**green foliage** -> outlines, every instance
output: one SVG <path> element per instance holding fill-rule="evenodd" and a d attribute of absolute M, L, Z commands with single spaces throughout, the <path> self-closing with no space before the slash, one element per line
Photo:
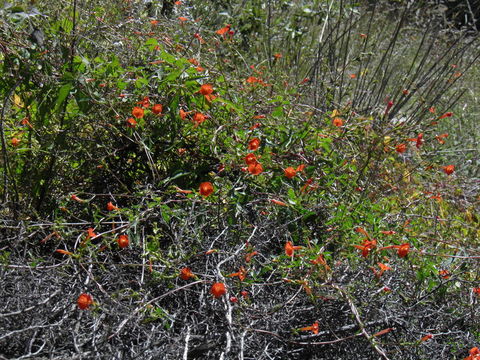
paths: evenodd
<path fill-rule="evenodd" d="M 120 249 L 117 242 L 119 234 L 129 235 L 129 248 L 139 251 L 143 270 L 148 264 L 153 281 L 175 292 L 179 268 L 203 262 L 211 265 L 205 279 L 228 278 L 232 294 L 270 281 L 301 290 L 315 306 L 329 287 L 337 263 L 373 271 L 372 278 L 380 284 L 385 269 L 379 271 L 380 264 L 400 264 L 411 270 L 415 289 L 435 294 L 440 302 L 475 277 L 471 265 L 462 265 L 455 259 L 471 256 L 478 245 L 478 194 L 463 186 L 463 178 L 444 169 L 454 157 L 442 154 L 451 110 L 460 100 L 462 75 L 478 58 L 474 40 L 461 36 L 449 40 L 452 46 L 440 44 L 428 29 L 423 32 L 409 26 L 407 8 L 382 15 L 359 4 L 327 1 L 297 2 L 288 1 L 203 3 L 194 1 L 184 11 L 189 13 L 186 21 L 156 21 L 141 14 L 132 18 L 122 14 L 135 8 L 95 7 L 93 11 L 45 8 L 59 15 L 47 22 L 35 8 L 5 7 L 1 10 L 2 60 L 0 75 L 2 150 L 2 215 L 21 221 L 46 221 L 51 232 L 40 240 L 62 255 L 81 265 L 114 258 L 129 265 L 127 249 Z M 171 312 L 159 305 L 144 308 L 145 322 L 159 322 L 170 331 Z M 46 46 L 31 40 L 26 32 L 35 26 L 43 27 Z M 8 264 L 12 249 L 1 249 L 0 262 Z M 138 293 L 117 291 L 118 299 L 139 297 Z M 213 194 L 203 194 L 200 183 L 212 183 Z M 446 282 L 440 270 L 455 275 L 459 282 Z M 248 276 L 242 280 L 236 272 L 243 266 Z M 34 265 L 43 261 L 32 251 Z M 28 238 L 22 246 L 30 250 L 32 243 Z M 253 236 L 258 229 L 262 242 Z"/>

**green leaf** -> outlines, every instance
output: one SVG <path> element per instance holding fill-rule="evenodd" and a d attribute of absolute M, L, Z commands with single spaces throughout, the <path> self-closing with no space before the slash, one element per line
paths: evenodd
<path fill-rule="evenodd" d="M 58 111 L 70 93 L 71 89 L 72 89 L 73 85 L 72 83 L 68 83 L 64 85 L 59 89 L 57 97 L 54 108 L 54 112 L 58 112 Z"/>

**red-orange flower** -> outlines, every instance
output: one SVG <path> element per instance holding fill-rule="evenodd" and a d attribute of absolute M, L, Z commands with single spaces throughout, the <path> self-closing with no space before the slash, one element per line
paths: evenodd
<path fill-rule="evenodd" d="M 199 33 L 195 33 L 193 36 L 202 44 L 206 43 L 205 42 L 205 41 L 201 36 Z"/>
<path fill-rule="evenodd" d="M 439 271 L 439 276 L 440 276 L 444 279 L 449 279 L 450 277 L 450 272 L 448 270 L 444 269 Z"/>
<path fill-rule="evenodd" d="M 216 31 L 216 34 L 221 35 L 223 35 L 230 31 L 231 26 L 232 25 L 228 24 L 226 26 Z"/>
<path fill-rule="evenodd" d="M 119 235 L 117 239 L 118 246 L 123 249 L 129 246 L 129 239 L 127 235 Z"/>
<path fill-rule="evenodd" d="M 372 240 L 364 239 L 363 243 L 360 245 L 352 245 L 356 248 L 360 250 L 361 250 L 362 254 L 363 257 L 367 257 L 371 250 L 375 248 L 377 244 L 376 240 L 374 239 Z"/>
<path fill-rule="evenodd" d="M 296 250 L 298 250 L 302 248 L 301 246 L 294 246 L 292 242 L 291 241 L 287 241 L 289 242 L 286 242 L 285 247 L 284 245 L 285 254 L 290 257 L 293 257 L 295 249 Z"/>
<path fill-rule="evenodd" d="M 194 275 L 189 267 L 185 267 L 180 270 L 180 272 L 179 277 L 183 280 L 188 280 L 191 278 L 195 278 L 195 275 Z"/>
<path fill-rule="evenodd" d="M 424 140 L 423 139 L 423 133 L 419 133 L 417 137 L 415 138 L 410 138 L 406 140 L 416 142 L 416 147 L 419 148 L 423 145 Z"/>
<path fill-rule="evenodd" d="M 473 292 L 477 295 L 480 295 L 480 287 L 476 288 L 473 288 Z"/>
<path fill-rule="evenodd" d="M 292 167 L 286 167 L 288 168 L 284 169 L 284 174 L 287 178 L 291 179 L 291 178 L 295 177 L 297 171 Z"/>
<path fill-rule="evenodd" d="M 428 334 L 424 336 L 423 336 L 420 341 L 423 342 L 428 340 L 434 337 L 433 336 L 432 334 Z"/>
<path fill-rule="evenodd" d="M 399 153 L 403 153 L 405 152 L 407 148 L 406 144 L 402 143 L 397 145 L 396 144 L 395 150 Z"/>
<path fill-rule="evenodd" d="M 211 294 L 216 298 L 220 298 L 222 296 L 226 294 L 226 288 L 224 284 L 222 283 L 218 282 L 213 284 L 210 290 Z"/>
<path fill-rule="evenodd" d="M 130 128 L 135 128 L 137 125 L 137 121 L 133 118 L 129 118 L 126 123 L 126 126 Z"/>
<path fill-rule="evenodd" d="M 319 332 L 319 324 L 317 320 L 313 325 L 305 327 L 299 329 L 299 331 L 312 331 L 313 334 L 318 334 Z"/>
<path fill-rule="evenodd" d="M 374 268 L 372 268 L 372 270 L 377 278 L 381 277 L 384 272 L 388 270 L 392 270 L 392 268 L 387 265 L 379 262 L 377 263 L 380 269 L 380 271 L 378 271 Z"/>
<path fill-rule="evenodd" d="M 160 104 L 155 104 L 152 109 L 152 112 L 157 115 L 161 113 L 163 110 L 163 106 Z"/>
<path fill-rule="evenodd" d="M 207 197 L 211 195 L 214 191 L 214 188 L 211 182 L 203 182 L 200 184 L 199 191 L 200 195 Z"/>
<path fill-rule="evenodd" d="M 249 141 L 248 148 L 250 150 L 254 151 L 258 149 L 260 145 L 260 139 L 256 138 L 253 138 L 253 139 Z"/>
<path fill-rule="evenodd" d="M 343 120 L 341 118 L 337 117 L 336 117 L 332 120 L 332 124 L 337 127 L 339 127 L 343 126 Z"/>
<path fill-rule="evenodd" d="M 150 106 L 150 100 L 148 96 L 145 96 L 142 101 L 139 101 L 138 104 L 140 104 L 145 108 L 149 108 Z"/>
<path fill-rule="evenodd" d="M 17 138 L 15 137 L 11 139 L 11 144 L 14 148 L 15 147 L 19 146 L 20 142 L 21 141 Z"/>
<path fill-rule="evenodd" d="M 77 306 L 82 310 L 88 309 L 93 303 L 93 299 L 89 294 L 83 293 L 78 297 L 77 302 Z"/>
<path fill-rule="evenodd" d="M 252 257 L 258 254 L 258 252 L 256 251 L 252 251 L 254 252 L 251 252 L 245 255 L 245 262 L 249 263 L 251 261 Z"/>
<path fill-rule="evenodd" d="M 205 99 L 210 102 L 211 101 L 212 101 L 216 98 L 213 94 L 213 88 L 211 84 L 203 84 L 200 89 L 199 92 L 200 94 L 204 95 Z"/>
<path fill-rule="evenodd" d="M 296 169 L 296 172 L 301 172 L 305 169 L 306 165 L 304 164 L 299 165 Z"/>
<path fill-rule="evenodd" d="M 470 348 L 469 353 L 470 355 L 466 358 L 463 360 L 479 360 L 480 358 L 480 349 L 477 347 L 475 347 L 471 349 Z"/>
<path fill-rule="evenodd" d="M 188 20 L 186 17 L 178 17 L 178 20 L 180 20 L 180 22 L 184 22 Z"/>
<path fill-rule="evenodd" d="M 398 249 L 397 252 L 399 256 L 400 257 L 402 258 L 408 255 L 410 249 L 410 245 L 409 243 L 405 243 L 403 244 L 395 247 Z"/>
<path fill-rule="evenodd" d="M 388 115 L 389 112 L 394 103 L 392 102 L 394 101 L 388 101 L 385 112 L 385 113 L 383 114 Z"/>
<path fill-rule="evenodd" d="M 436 137 L 437 141 L 441 144 L 445 144 L 445 140 L 443 140 L 449 136 L 448 132 L 443 134 L 437 135 Z"/>
<path fill-rule="evenodd" d="M 134 107 L 132 111 L 132 115 L 136 118 L 139 119 L 144 117 L 144 110 L 142 108 L 138 107 Z"/>
<path fill-rule="evenodd" d="M 455 166 L 453 165 L 446 165 L 448 166 L 443 166 L 442 168 L 444 172 L 448 175 L 451 175 L 455 170 Z"/>
<path fill-rule="evenodd" d="M 260 163 L 256 162 L 257 163 L 251 164 L 248 167 L 248 171 L 253 175 L 258 175 L 262 173 L 263 171 L 263 167 Z"/>
<path fill-rule="evenodd" d="M 85 201 L 79 198 L 79 197 L 74 194 L 71 195 L 71 200 L 73 200 L 81 203 Z"/>
<path fill-rule="evenodd" d="M 243 266 L 238 270 L 240 271 L 227 275 L 227 277 L 238 277 L 240 281 L 244 281 L 246 277 L 247 272 L 245 268 Z"/>
<path fill-rule="evenodd" d="M 438 119 L 444 119 L 444 118 L 453 116 L 453 113 L 452 112 L 448 112 L 438 117 Z"/>
<path fill-rule="evenodd" d="M 97 234 L 95 233 L 93 228 L 88 228 L 87 231 L 87 240 L 91 238 L 93 238 L 97 236 Z"/>
<path fill-rule="evenodd" d="M 188 58 L 188 63 L 189 61 L 192 65 L 197 66 L 199 65 L 198 59 L 197 61 L 195 58 L 190 58 L 189 60 Z"/>
<path fill-rule="evenodd" d="M 211 84 L 203 84 L 200 88 L 199 92 L 203 95 L 209 95 L 213 93 L 213 88 Z"/>
<path fill-rule="evenodd" d="M 179 115 L 183 121 L 184 120 L 185 120 L 187 116 L 188 113 L 186 112 L 182 109 L 180 109 L 179 111 Z"/>
<path fill-rule="evenodd" d="M 108 202 L 106 207 L 108 211 L 112 211 L 120 209 L 118 207 L 114 206 L 112 202 Z"/>
<path fill-rule="evenodd" d="M 71 252 L 66 250 L 60 249 L 56 249 L 55 252 L 65 255 L 69 255 L 70 256 L 75 255 Z"/>
<path fill-rule="evenodd" d="M 277 205 L 282 206 L 288 207 L 289 206 L 285 203 L 281 201 L 274 199 L 270 199 L 270 203 L 271 202 Z"/>
<path fill-rule="evenodd" d="M 246 164 L 248 165 L 255 164 L 257 163 L 257 159 L 255 155 L 252 153 L 248 153 L 250 154 L 246 155 L 244 159 Z"/>
<path fill-rule="evenodd" d="M 197 112 L 198 113 L 195 113 L 193 117 L 193 121 L 195 122 L 195 126 L 197 126 L 204 122 L 206 118 L 206 116 L 201 113 Z"/>

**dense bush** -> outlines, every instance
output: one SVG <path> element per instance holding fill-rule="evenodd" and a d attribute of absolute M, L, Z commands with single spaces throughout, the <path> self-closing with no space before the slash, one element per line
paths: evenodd
<path fill-rule="evenodd" d="M 439 27 L 435 15 L 431 28 L 414 22 L 415 10 L 411 5 L 388 7 L 341 2 L 176 2 L 172 8 L 129 2 L 103 5 L 75 2 L 59 4 L 8 5 L 1 9 L 2 59 L 0 70 L 2 157 L 2 237 L 0 243 L 4 312 L 0 314 L 0 350 L 8 357 L 223 358 L 399 358 L 403 359 L 462 358 L 478 343 L 477 297 L 480 293 L 476 265 L 478 254 L 478 141 L 457 127 L 469 127 L 478 134 L 467 105 L 478 110 L 477 92 L 468 76 L 477 72 L 478 42 L 474 35 Z M 20 310 L 34 315 L 19 319 Z"/>

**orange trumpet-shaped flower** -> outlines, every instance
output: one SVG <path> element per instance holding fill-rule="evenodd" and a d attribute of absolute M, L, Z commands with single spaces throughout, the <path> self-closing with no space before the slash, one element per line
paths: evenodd
<path fill-rule="evenodd" d="M 402 143 L 397 145 L 396 144 L 395 150 L 399 153 L 403 153 L 405 152 L 407 148 L 406 144 Z"/>
<path fill-rule="evenodd" d="M 323 265 L 326 270 L 330 270 L 330 268 L 327 263 L 323 255 L 324 254 L 319 254 L 317 258 L 313 260 L 310 261 L 311 264 L 318 265 Z"/>
<path fill-rule="evenodd" d="M 83 293 L 78 297 L 77 302 L 77 306 L 82 310 L 88 309 L 93 303 L 93 299 L 89 294 Z"/>
<path fill-rule="evenodd" d="M 108 202 L 106 206 L 106 207 L 108 211 L 112 211 L 119 210 L 119 208 L 114 205 L 113 204 L 112 202 Z"/>
<path fill-rule="evenodd" d="M 226 26 L 216 31 L 216 34 L 221 35 L 223 35 L 229 32 L 231 27 L 230 23 L 229 25 L 228 23 Z"/>
<path fill-rule="evenodd" d="M 249 141 L 248 148 L 250 150 L 254 151 L 258 149 L 260 145 L 260 139 L 256 138 L 253 138 L 253 139 Z"/>
<path fill-rule="evenodd" d="M 249 165 L 255 164 L 257 163 L 257 159 L 255 155 L 252 153 L 248 153 L 250 154 L 246 155 L 244 159 L 246 164 Z"/>
<path fill-rule="evenodd" d="M 286 167 L 288 168 L 284 169 L 284 174 L 287 178 L 291 179 L 291 178 L 295 177 L 297 171 L 292 167 Z"/>
<path fill-rule="evenodd" d="M 148 96 L 145 96 L 142 101 L 139 101 L 138 104 L 140 104 L 145 108 L 149 108 L 150 106 L 150 100 Z"/>
<path fill-rule="evenodd" d="M 245 255 L 245 262 L 248 263 L 251 261 L 252 257 L 258 254 L 258 252 L 256 251 L 252 251 L 254 252 L 251 252 Z"/>
<path fill-rule="evenodd" d="M 70 256 L 75 255 L 71 252 L 66 250 L 60 249 L 56 249 L 55 252 L 65 255 L 69 255 Z"/>
<path fill-rule="evenodd" d="M 220 298 L 222 296 L 226 294 L 226 288 L 224 284 L 222 283 L 218 282 L 213 284 L 210 290 L 211 294 L 216 298 Z"/>
<path fill-rule="evenodd" d="M 372 335 L 373 337 L 377 337 L 383 335 L 392 331 L 396 329 L 392 328 L 387 328 L 385 329 L 384 329 Z"/>
<path fill-rule="evenodd" d="M 270 203 L 271 202 L 275 204 L 281 206 L 285 206 L 285 207 L 289 206 L 285 203 L 281 201 L 274 199 L 270 199 Z"/>
<path fill-rule="evenodd" d="M 469 356 L 463 360 L 480 360 L 480 349 L 478 347 L 474 347 L 469 350 Z"/>
<path fill-rule="evenodd" d="M 299 329 L 299 331 L 312 331 L 313 334 L 318 334 L 319 332 L 319 324 L 317 320 L 313 325 L 305 327 Z"/>
<path fill-rule="evenodd" d="M 194 114 L 193 119 L 195 126 L 197 126 L 204 122 L 206 118 L 206 116 L 201 113 L 198 112 Z"/>
<path fill-rule="evenodd" d="M 11 144 L 14 148 L 15 147 L 19 146 L 20 142 L 21 141 L 17 138 L 15 137 L 11 139 Z"/>
<path fill-rule="evenodd" d="M 240 271 L 227 275 L 227 277 L 238 277 L 240 281 L 244 281 L 246 277 L 247 272 L 245 268 L 243 266 L 238 270 Z"/>
<path fill-rule="evenodd" d="M 129 239 L 127 235 L 119 235 L 117 239 L 118 246 L 123 249 L 129 246 Z"/>
<path fill-rule="evenodd" d="M 424 336 L 423 336 L 420 341 L 421 342 L 427 341 L 432 338 L 433 338 L 433 335 L 432 334 L 428 334 Z"/>
<path fill-rule="evenodd" d="M 443 278 L 444 279 L 449 279 L 450 277 L 451 276 L 449 271 L 445 269 L 439 271 L 439 276 Z"/>
<path fill-rule="evenodd" d="M 93 228 L 88 228 L 87 231 L 87 240 L 91 238 L 93 238 L 97 236 L 97 234 L 95 233 Z"/>
<path fill-rule="evenodd" d="M 443 134 L 437 135 L 436 137 L 437 141 L 441 144 L 445 144 L 445 140 L 443 140 L 449 136 L 448 132 Z"/>
<path fill-rule="evenodd" d="M 392 270 L 392 268 L 387 265 L 379 262 L 377 263 L 380 269 L 380 271 L 378 271 L 374 268 L 372 268 L 372 270 L 374 273 L 376 277 L 380 278 L 383 274 L 384 272 L 388 270 Z"/>
<path fill-rule="evenodd" d="M 180 270 L 180 272 L 179 277 L 183 280 L 188 280 L 191 278 L 195 278 L 195 275 L 194 275 L 189 267 L 185 267 Z"/>
<path fill-rule="evenodd" d="M 80 199 L 79 197 L 74 194 L 71 195 L 71 200 L 76 201 L 81 203 L 85 201 L 85 200 Z"/>
<path fill-rule="evenodd" d="M 302 249 L 302 247 L 300 246 L 294 246 L 292 242 L 288 241 L 284 246 L 285 254 L 290 257 L 293 257 L 295 249 L 296 250 Z"/>
<path fill-rule="evenodd" d="M 438 117 L 439 120 L 442 119 L 453 116 L 453 113 L 452 112 L 448 112 Z"/>
<path fill-rule="evenodd" d="M 211 84 L 202 84 L 200 88 L 199 93 L 203 95 L 209 95 L 213 93 L 213 88 Z"/>
<path fill-rule="evenodd" d="M 248 171 L 253 175 L 258 175 L 262 173 L 263 171 L 263 167 L 260 163 L 256 162 L 257 163 L 251 164 L 248 167 Z"/>
<path fill-rule="evenodd" d="M 188 114 L 188 112 L 187 112 L 182 109 L 180 109 L 179 112 L 180 118 L 183 120 L 185 120 Z"/>
<path fill-rule="evenodd" d="M 455 166 L 453 165 L 446 165 L 448 166 L 443 166 L 442 168 L 445 173 L 445 174 L 450 175 L 455 171 Z"/>
<path fill-rule="evenodd" d="M 199 33 L 195 33 L 193 36 L 198 40 L 200 44 L 204 44 L 205 42 L 205 41 L 201 36 Z"/>
<path fill-rule="evenodd" d="M 343 126 L 343 120 L 341 118 L 337 117 L 332 120 L 332 124 L 337 127 L 339 127 Z"/>
<path fill-rule="evenodd" d="M 214 191 L 214 188 L 211 182 L 203 182 L 200 184 L 199 191 L 200 195 L 207 197 L 211 195 Z"/>
<path fill-rule="evenodd" d="M 135 118 L 139 119 L 144 117 L 144 111 L 141 107 L 137 107 L 137 106 L 132 109 L 132 114 Z"/>
<path fill-rule="evenodd" d="M 410 250 L 410 245 L 409 243 L 405 243 L 398 246 L 394 246 L 398 249 L 397 252 L 399 256 L 400 257 L 402 258 L 407 256 Z"/>
<path fill-rule="evenodd" d="M 163 109 L 163 106 L 160 104 L 155 104 L 152 109 L 152 112 L 157 115 L 161 113 L 162 113 Z"/>
<path fill-rule="evenodd" d="M 216 97 L 212 94 L 213 92 L 213 88 L 211 84 L 203 84 L 198 92 L 203 95 L 207 101 L 211 101 L 215 99 Z"/>
<path fill-rule="evenodd" d="M 133 118 L 128 118 L 126 122 L 126 126 L 130 128 L 135 128 L 137 125 L 137 121 Z"/>
<path fill-rule="evenodd" d="M 304 164 L 299 165 L 296 169 L 296 172 L 301 172 L 305 169 L 306 165 Z"/>
<path fill-rule="evenodd" d="M 419 133 L 417 137 L 415 138 L 410 138 L 406 140 L 416 142 L 416 147 L 419 148 L 423 145 L 424 142 L 423 137 L 423 133 Z"/>
<path fill-rule="evenodd" d="M 353 245 L 353 246 L 361 251 L 363 257 L 367 257 L 371 250 L 372 250 L 377 247 L 376 246 L 377 243 L 375 239 L 371 240 L 365 239 L 363 243 L 360 245 Z"/>

